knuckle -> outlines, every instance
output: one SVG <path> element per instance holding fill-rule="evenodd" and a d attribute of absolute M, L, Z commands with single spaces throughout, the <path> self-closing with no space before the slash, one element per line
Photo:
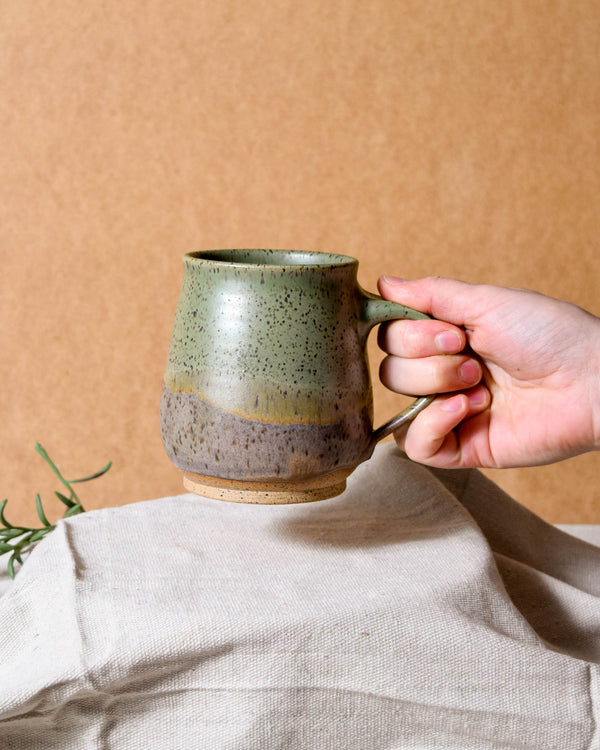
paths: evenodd
<path fill-rule="evenodd" d="M 423 339 L 422 333 L 419 329 L 419 326 L 411 325 L 410 324 L 403 327 L 400 332 L 406 356 L 417 356 L 421 355 Z"/>
<path fill-rule="evenodd" d="M 396 321 L 390 324 L 388 343 L 391 351 L 398 356 L 410 358 L 416 358 L 430 355 L 432 347 L 429 340 L 431 336 L 425 321 L 414 321 L 404 320 L 402 321 Z"/>

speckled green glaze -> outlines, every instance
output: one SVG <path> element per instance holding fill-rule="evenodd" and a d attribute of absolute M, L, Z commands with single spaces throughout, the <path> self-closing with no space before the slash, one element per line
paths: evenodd
<path fill-rule="evenodd" d="M 365 347 L 368 332 L 376 323 L 397 318 L 427 316 L 365 292 L 357 283 L 357 260 L 346 256 L 326 253 L 268 250 L 220 250 L 186 254 L 183 283 L 175 316 L 161 400 L 160 417 L 162 439 L 170 459 L 179 469 L 201 475 L 245 482 L 294 482 L 350 470 L 371 455 L 375 442 L 398 426 L 398 419 L 373 432 L 371 383 Z M 422 400 L 400 420 L 410 419 L 427 401 Z"/>

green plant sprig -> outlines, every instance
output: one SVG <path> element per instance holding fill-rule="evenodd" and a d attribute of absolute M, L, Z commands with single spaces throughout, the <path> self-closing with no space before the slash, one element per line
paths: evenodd
<path fill-rule="evenodd" d="M 53 530 L 56 525 L 49 522 L 43 508 L 39 492 L 36 496 L 36 510 L 43 527 L 33 528 L 12 525 L 6 518 L 5 511 L 8 500 L 3 500 L 0 504 L 0 556 L 6 553 L 10 555 L 7 566 L 9 576 L 15 579 L 15 564 L 23 565 L 23 555 L 28 551 L 47 534 Z M 68 493 L 54 491 L 56 496 L 67 508 L 63 518 L 71 517 L 86 511 L 73 485 L 96 479 L 106 473 L 113 466 L 111 461 L 97 472 L 81 478 L 68 480 L 64 477 L 57 466 L 40 443 L 36 443 L 35 449 L 48 464 Z"/>

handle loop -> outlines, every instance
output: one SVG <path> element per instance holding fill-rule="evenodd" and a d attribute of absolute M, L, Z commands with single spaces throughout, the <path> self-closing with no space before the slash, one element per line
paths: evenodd
<path fill-rule="evenodd" d="M 407 319 L 415 320 L 424 319 L 432 319 L 431 316 L 401 304 L 387 300 L 365 291 L 361 290 L 364 296 L 363 321 L 369 330 L 375 325 L 392 320 Z M 401 412 L 373 431 L 372 436 L 373 444 L 388 436 L 401 426 L 412 420 L 435 399 L 436 395 L 420 396 Z"/>

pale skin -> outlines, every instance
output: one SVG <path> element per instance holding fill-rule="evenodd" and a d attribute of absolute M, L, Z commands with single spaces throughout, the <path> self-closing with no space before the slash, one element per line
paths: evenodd
<path fill-rule="evenodd" d="M 436 320 L 393 322 L 381 327 L 378 343 L 388 355 L 381 364 L 380 377 L 386 387 L 404 394 L 441 394 L 411 422 L 395 434 L 396 441 L 411 459 L 427 465 L 446 468 L 534 466 L 553 462 L 600 448 L 600 319 L 572 304 L 529 291 L 466 283 L 437 277 L 406 281 L 389 276 L 379 279 L 380 295 L 432 315 Z"/>

